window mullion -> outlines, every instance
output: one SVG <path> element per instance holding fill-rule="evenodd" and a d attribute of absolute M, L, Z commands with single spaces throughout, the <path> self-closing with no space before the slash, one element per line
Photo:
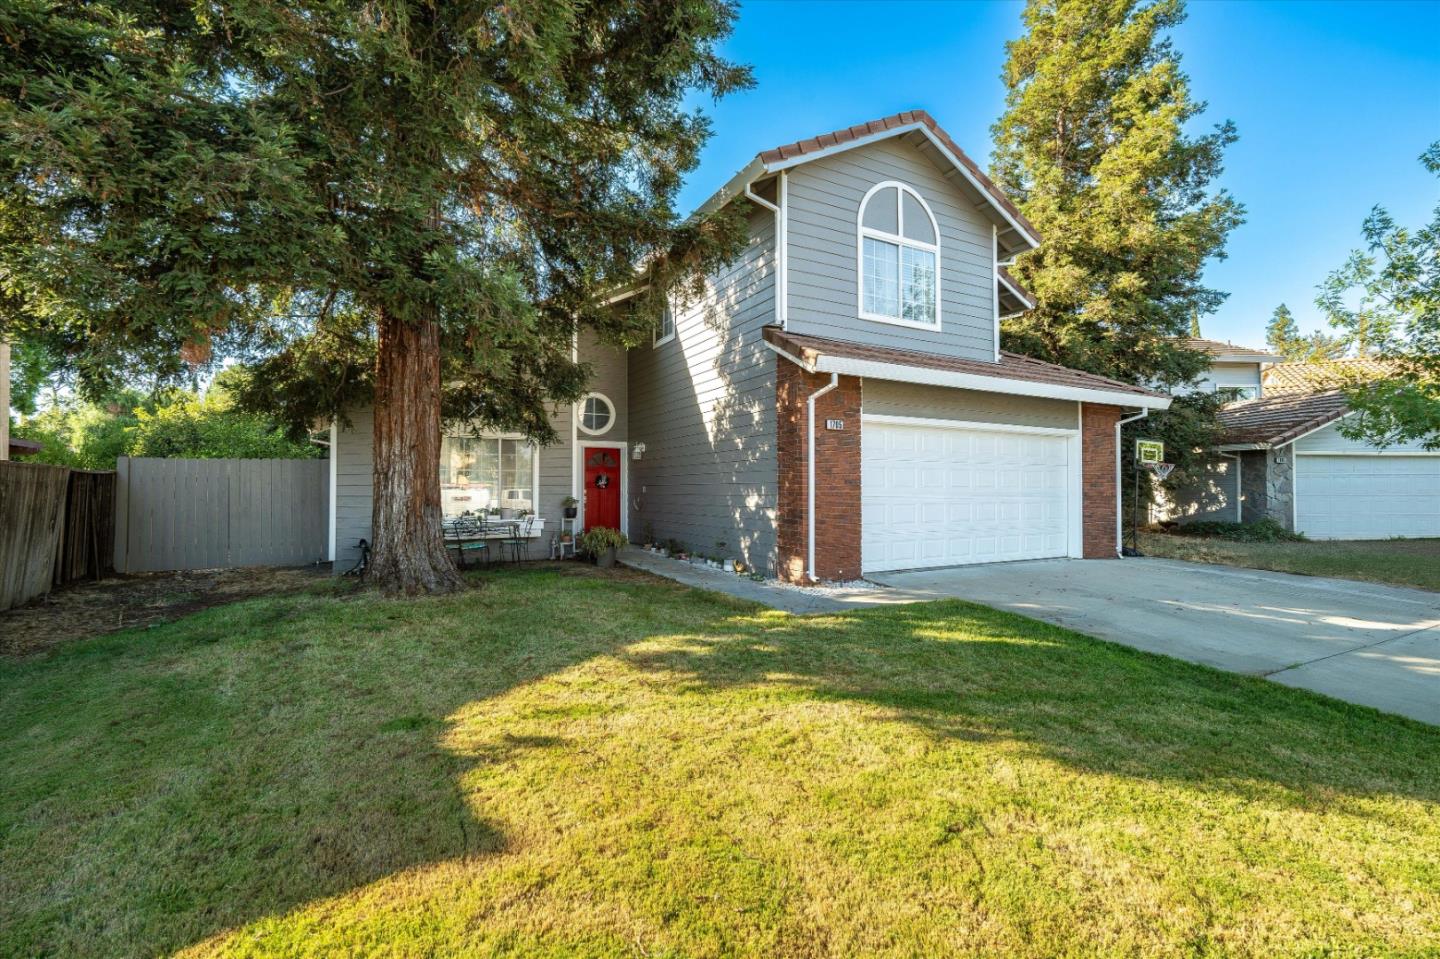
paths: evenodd
<path fill-rule="evenodd" d="M 904 282 L 904 251 L 905 247 L 903 243 L 897 243 L 896 258 L 897 320 L 906 318 L 905 303 L 906 294 Z"/>

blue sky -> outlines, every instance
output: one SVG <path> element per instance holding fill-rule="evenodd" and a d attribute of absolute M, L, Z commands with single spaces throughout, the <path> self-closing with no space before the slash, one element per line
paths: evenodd
<path fill-rule="evenodd" d="M 1241 140 L 1230 149 L 1222 182 L 1247 207 L 1247 222 L 1231 235 L 1227 260 L 1211 263 L 1206 282 L 1231 294 L 1217 313 L 1201 319 L 1204 335 L 1259 345 L 1271 310 L 1282 301 L 1292 307 L 1303 330 L 1322 324 L 1313 302 L 1315 285 L 1359 243 L 1361 222 L 1374 204 L 1383 204 L 1404 224 L 1424 223 L 1440 200 L 1440 181 L 1423 170 L 1416 157 L 1440 135 L 1440 2 L 1300 2 L 1296 0 L 1191 0 L 1188 20 L 1173 36 L 1196 97 L 1210 105 L 1201 123 L 1235 120 Z M 1020 2 L 934 2 L 892 3 L 749 0 L 725 53 L 755 68 L 756 88 L 704 107 L 714 121 L 714 136 L 681 195 L 681 209 L 693 209 L 761 149 L 911 108 L 926 108 L 980 164 L 989 163 L 989 126 L 1002 110 L 1004 42 L 1020 33 Z"/>

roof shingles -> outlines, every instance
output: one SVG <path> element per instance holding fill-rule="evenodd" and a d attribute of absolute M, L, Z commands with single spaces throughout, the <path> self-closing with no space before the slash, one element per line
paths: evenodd
<path fill-rule="evenodd" d="M 1269 396 L 1228 405 L 1219 412 L 1218 421 L 1222 430 L 1221 445 L 1242 445 L 1281 446 L 1341 418 L 1348 411 L 1345 397 L 1339 390 L 1320 393 Z"/>
<path fill-rule="evenodd" d="M 1001 378 L 1148 397 L 1161 397 L 1165 395 L 1142 387 L 1003 351 L 998 362 L 989 362 L 887 347 L 883 347 L 788 332 L 773 325 L 764 328 L 764 338 L 776 347 L 809 364 L 821 356 L 839 357 Z"/>
<path fill-rule="evenodd" d="M 1383 379 L 1393 372 L 1382 360 L 1363 357 L 1316 363 L 1298 362 L 1277 363 L 1261 373 L 1265 395 L 1313 393 L 1336 389 L 1355 381 L 1371 381 Z"/>

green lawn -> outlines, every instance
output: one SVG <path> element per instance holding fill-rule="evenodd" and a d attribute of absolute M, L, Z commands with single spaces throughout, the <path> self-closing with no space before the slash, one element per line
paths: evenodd
<path fill-rule="evenodd" d="M 1141 532 L 1140 548 L 1145 554 L 1169 558 L 1310 575 L 1337 577 L 1440 591 L 1440 539 L 1408 539 L 1365 541 L 1239 542 L 1220 539 Z"/>
<path fill-rule="evenodd" d="M 610 575 L 575 565 L 490 574 L 481 588 L 456 597 L 405 602 L 321 591 L 212 609 L 169 625 L 77 642 L 38 659 L 0 661 L 0 950 L 5 955 L 727 956 L 1435 955 L 1440 922 L 1440 730 L 1264 682 L 1144 654 L 982 607 L 952 601 L 806 618 L 774 613 L 620 570 Z"/>

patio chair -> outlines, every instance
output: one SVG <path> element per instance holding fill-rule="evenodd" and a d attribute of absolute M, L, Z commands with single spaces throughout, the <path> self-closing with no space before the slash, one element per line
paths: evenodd
<path fill-rule="evenodd" d="M 445 521 L 442 525 L 446 548 L 454 547 L 457 551 L 459 559 L 459 566 L 462 570 L 468 569 L 467 554 L 476 554 L 483 565 L 488 559 L 489 542 L 484 538 L 482 529 L 469 518 L 462 517 Z"/>
<path fill-rule="evenodd" d="M 521 520 L 511 524 L 511 534 L 500 542 L 502 549 L 508 549 L 512 560 L 516 563 L 520 562 L 528 551 L 530 536 L 534 523 L 534 516 L 531 514 L 526 516 Z"/>

